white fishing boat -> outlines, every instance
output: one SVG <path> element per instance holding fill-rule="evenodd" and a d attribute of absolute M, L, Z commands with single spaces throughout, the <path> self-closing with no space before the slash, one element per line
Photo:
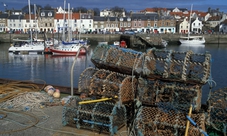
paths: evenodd
<path fill-rule="evenodd" d="M 182 36 L 179 38 L 179 42 L 182 44 L 192 44 L 190 45 L 204 44 L 205 43 L 205 39 L 204 36 L 190 36 L 190 32 L 191 18 L 192 11 L 192 7 L 191 5 L 191 10 L 189 19 L 188 30 L 188 35 L 186 36 Z"/>
<path fill-rule="evenodd" d="M 10 52 L 17 54 L 23 54 L 21 53 L 25 54 L 24 53 L 28 54 L 32 53 L 32 54 L 36 53 L 37 54 L 42 54 L 44 50 L 44 43 L 42 42 L 37 41 L 25 40 L 17 39 L 13 39 L 14 43 L 13 41 L 13 45 L 12 43 L 11 46 L 8 50 Z"/>
<path fill-rule="evenodd" d="M 205 39 L 204 36 L 189 36 L 191 35 L 184 37 L 180 37 L 179 41 L 180 41 L 181 44 L 193 44 L 191 45 L 196 44 L 194 45 L 200 44 L 204 44 L 205 43 Z"/>

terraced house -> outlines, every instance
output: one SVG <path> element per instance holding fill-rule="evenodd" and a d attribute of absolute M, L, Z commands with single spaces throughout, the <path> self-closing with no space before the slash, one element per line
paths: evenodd
<path fill-rule="evenodd" d="M 218 14 L 214 14 L 213 10 L 207 10 L 212 13 L 207 12 L 203 12 L 193 11 L 191 16 L 192 20 L 190 26 L 190 30 L 188 30 L 189 26 L 189 11 L 185 9 L 181 9 L 175 8 L 171 9 L 161 8 L 149 8 L 142 10 L 139 12 L 131 12 L 127 14 L 124 11 L 118 14 L 114 12 L 112 14 L 110 10 L 103 10 L 100 12 L 100 16 L 95 16 L 93 11 L 89 10 L 85 13 L 79 12 L 76 13 L 71 10 L 64 10 L 61 8 L 46 10 L 48 9 L 39 9 L 37 15 L 31 14 L 31 22 L 29 16 L 23 13 L 17 14 L 14 12 L 9 12 L 0 14 L 0 32 L 6 32 L 10 30 L 23 32 L 27 32 L 31 29 L 32 31 L 45 32 L 56 32 L 63 33 L 62 29 L 65 28 L 66 33 L 69 29 L 68 28 L 75 33 L 101 33 L 105 32 L 110 33 L 116 33 L 122 31 L 128 30 L 132 30 L 137 32 L 148 33 L 185 33 L 192 32 L 199 33 L 207 30 L 208 29 L 214 29 L 222 23 L 226 18 L 226 14 L 218 12 Z"/>

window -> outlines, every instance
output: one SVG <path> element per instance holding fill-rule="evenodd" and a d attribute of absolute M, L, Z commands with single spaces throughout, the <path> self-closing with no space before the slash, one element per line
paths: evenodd
<path fill-rule="evenodd" d="M 41 12 L 41 16 L 45 16 L 45 12 Z"/>
<path fill-rule="evenodd" d="M 149 28 L 151 26 L 149 22 L 147 25 Z"/>
<path fill-rule="evenodd" d="M 121 21 L 120 26 L 121 27 L 123 27 L 123 23 Z"/>
<path fill-rule="evenodd" d="M 50 18 L 52 16 L 52 12 L 49 12 L 48 15 Z"/>
<path fill-rule="evenodd" d="M 137 27 L 137 23 L 134 23 L 134 27 Z"/>
<path fill-rule="evenodd" d="M 124 26 L 125 27 L 127 27 L 127 23 L 125 21 Z"/>

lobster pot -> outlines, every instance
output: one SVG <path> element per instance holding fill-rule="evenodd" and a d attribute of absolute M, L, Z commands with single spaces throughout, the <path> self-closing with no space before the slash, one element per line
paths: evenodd
<path fill-rule="evenodd" d="M 103 90 L 103 86 L 106 84 L 104 82 L 109 74 L 111 73 L 110 71 L 103 69 L 101 69 L 96 72 L 94 74 L 91 79 L 90 83 L 90 87 L 89 90 L 90 90 L 89 94 L 94 95 L 105 96 L 105 92 L 106 93 L 104 89 Z"/>
<path fill-rule="evenodd" d="M 211 129 L 209 130 L 214 130 L 220 135 L 224 135 L 224 131 L 226 130 L 227 126 L 227 93 L 227 88 L 221 88 L 223 89 L 216 90 L 212 92 L 210 97 L 209 98 L 208 102 L 210 107 L 208 108 L 210 109 L 209 116 L 210 119 L 209 120 L 211 124 L 213 125 L 209 124 Z"/>
<path fill-rule="evenodd" d="M 105 97 L 120 98 L 119 96 L 119 92 L 121 85 L 123 81 L 126 77 L 127 76 L 116 72 L 113 72 L 111 73 L 107 76 L 103 86 L 103 95 L 107 96 Z"/>
<path fill-rule="evenodd" d="M 135 77 L 127 76 L 124 75 L 119 73 L 106 71 L 106 70 L 101 69 L 94 74 L 92 78 L 90 88 L 90 93 L 88 94 L 96 95 L 104 97 L 110 97 L 119 102 L 119 104 L 126 103 L 130 101 L 134 100 L 136 88 L 136 84 L 137 80 Z"/>
<path fill-rule="evenodd" d="M 187 63 L 189 60 L 189 58 L 192 53 L 192 51 L 183 52 L 179 52 L 173 51 L 175 52 L 172 52 L 170 56 L 171 58 L 169 62 L 169 64 L 166 70 L 167 71 L 167 75 L 166 73 L 168 79 L 175 80 L 186 81 L 186 77 L 185 74 L 186 76 Z"/>
<path fill-rule="evenodd" d="M 170 81 L 177 81 L 193 83 L 205 84 L 207 81 L 210 75 L 210 63 L 211 55 L 207 53 L 203 54 L 195 54 L 191 51 L 185 52 L 181 52 L 166 50 L 149 49 L 146 54 L 142 54 L 139 58 L 136 65 L 135 66 L 135 73 L 140 74 L 141 72 L 143 77 L 147 77 L 151 79 L 167 79 Z"/>
<path fill-rule="evenodd" d="M 120 72 L 126 74 L 132 74 L 132 73 L 134 66 L 137 62 L 139 57 L 142 53 L 140 52 L 134 51 L 130 49 L 121 48 L 117 48 L 113 46 L 109 46 L 107 47 L 103 45 L 101 46 L 97 46 L 97 48 L 95 51 L 91 59 L 94 65 L 100 69 L 107 69 L 111 71 Z M 96 52 L 97 49 L 98 51 L 99 52 Z M 103 51 L 101 54 L 101 50 Z M 100 59 L 97 58 L 101 57 L 100 58 Z M 99 53 L 97 54 L 95 53 Z"/>
<path fill-rule="evenodd" d="M 207 83 L 208 79 L 210 76 L 210 71 L 211 63 L 210 65 L 211 59 L 211 55 L 207 53 L 203 54 L 191 54 L 187 65 L 186 72 L 186 80 L 190 82 L 193 82 L 203 84 Z"/>
<path fill-rule="evenodd" d="M 66 125 L 69 126 L 73 126 L 71 127 L 75 126 L 75 122 L 74 119 L 76 116 L 76 115 L 78 108 L 78 104 L 81 100 L 81 98 L 78 96 L 73 96 L 69 98 L 67 98 L 69 99 L 65 101 L 64 104 L 62 115 L 62 123 L 65 127 Z M 87 99 L 82 99 L 84 100 L 90 100 L 90 98 L 85 98 Z"/>
<path fill-rule="evenodd" d="M 169 108 L 182 111 L 189 109 L 192 102 L 194 107 L 193 110 L 198 111 L 201 109 L 202 87 L 202 86 L 191 84 L 186 84 L 178 82 L 170 82 L 158 80 L 153 81 L 140 78 L 138 82 L 138 95 L 139 99 L 143 104 L 152 105 L 156 105 L 160 107 Z"/>
<path fill-rule="evenodd" d="M 147 76 L 148 78 L 157 79 L 166 78 L 168 75 L 167 71 L 170 58 L 171 52 L 169 51 L 163 50 L 149 49 L 146 54 L 142 54 L 145 56 L 141 56 L 140 59 L 140 60 L 144 62 L 143 67 L 143 69 L 137 68 L 141 66 L 137 64 L 135 69 L 139 69 L 135 71 L 137 72 L 135 73 L 139 73 L 141 72 L 140 70 L 142 70 L 143 76 Z"/>
<path fill-rule="evenodd" d="M 185 115 L 185 113 L 175 112 L 174 110 L 170 110 L 162 109 L 155 107 L 142 107 L 141 111 L 140 112 L 139 111 L 135 120 L 135 125 L 134 129 L 136 130 L 136 134 L 140 136 L 154 136 L 152 135 L 164 136 L 168 135 L 169 136 L 176 136 L 174 135 L 181 136 L 185 134 L 185 132 L 187 119 Z M 202 113 L 198 114 L 191 114 L 191 119 L 192 119 L 196 122 L 198 126 L 204 130 L 205 130 L 205 115 Z M 189 126 L 188 135 L 191 136 L 202 136 L 202 132 L 201 134 L 199 130 L 191 124 Z"/>
<path fill-rule="evenodd" d="M 127 76 L 120 73 L 112 72 L 109 71 L 104 69 L 94 70 L 96 69 L 89 68 L 84 71 L 80 76 L 79 85 L 79 92 L 84 92 L 89 94 L 92 95 L 98 96 L 115 98 L 114 100 L 118 101 L 119 103 L 120 104 L 128 102 L 134 100 L 136 90 L 137 80 L 134 76 Z"/>
<path fill-rule="evenodd" d="M 93 103 L 80 105 L 78 108 L 77 116 L 78 117 L 73 120 L 76 120 L 76 124 L 77 128 L 83 128 L 92 130 L 97 131 L 101 133 L 107 133 L 111 135 L 114 135 L 118 130 L 119 129 L 125 125 L 126 121 L 126 110 L 124 106 L 120 106 L 110 102 L 100 102 L 98 103 Z"/>
<path fill-rule="evenodd" d="M 111 46 L 103 44 L 99 44 L 95 49 L 91 57 L 91 62 L 97 67 L 101 69 L 107 67 L 104 65 L 106 65 L 105 61 L 106 57 L 108 51 Z"/>
<path fill-rule="evenodd" d="M 80 74 L 78 86 L 78 91 L 81 92 L 89 93 L 90 86 L 91 82 L 90 84 L 93 75 L 98 71 L 97 69 L 90 67 L 88 68 L 87 68 Z"/>

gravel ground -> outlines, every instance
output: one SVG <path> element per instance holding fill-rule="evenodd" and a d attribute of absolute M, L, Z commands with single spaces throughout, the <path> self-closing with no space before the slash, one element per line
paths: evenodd
<path fill-rule="evenodd" d="M 6 113 L 7 116 L 2 118 L 2 120 L 0 117 L 0 136 L 108 136 L 108 134 L 100 134 L 97 132 L 89 130 L 79 129 L 73 127 L 65 126 L 62 125 L 62 114 L 63 106 L 49 106 L 51 107 L 44 108 L 39 110 L 39 112 L 24 112 L 30 114 L 21 114 L 17 112 L 8 112 L 0 110 L 0 115 L 6 115 L 2 112 Z M 118 136 L 126 136 L 126 132 L 124 127 L 115 135 Z M 36 116 L 39 120 L 40 121 L 36 125 L 26 129 L 25 128 L 29 125 L 33 125 L 36 120 L 35 121 Z M 28 116 L 30 115 L 35 115 L 33 116 Z M 26 127 L 25 124 L 27 124 L 27 125 Z"/>

